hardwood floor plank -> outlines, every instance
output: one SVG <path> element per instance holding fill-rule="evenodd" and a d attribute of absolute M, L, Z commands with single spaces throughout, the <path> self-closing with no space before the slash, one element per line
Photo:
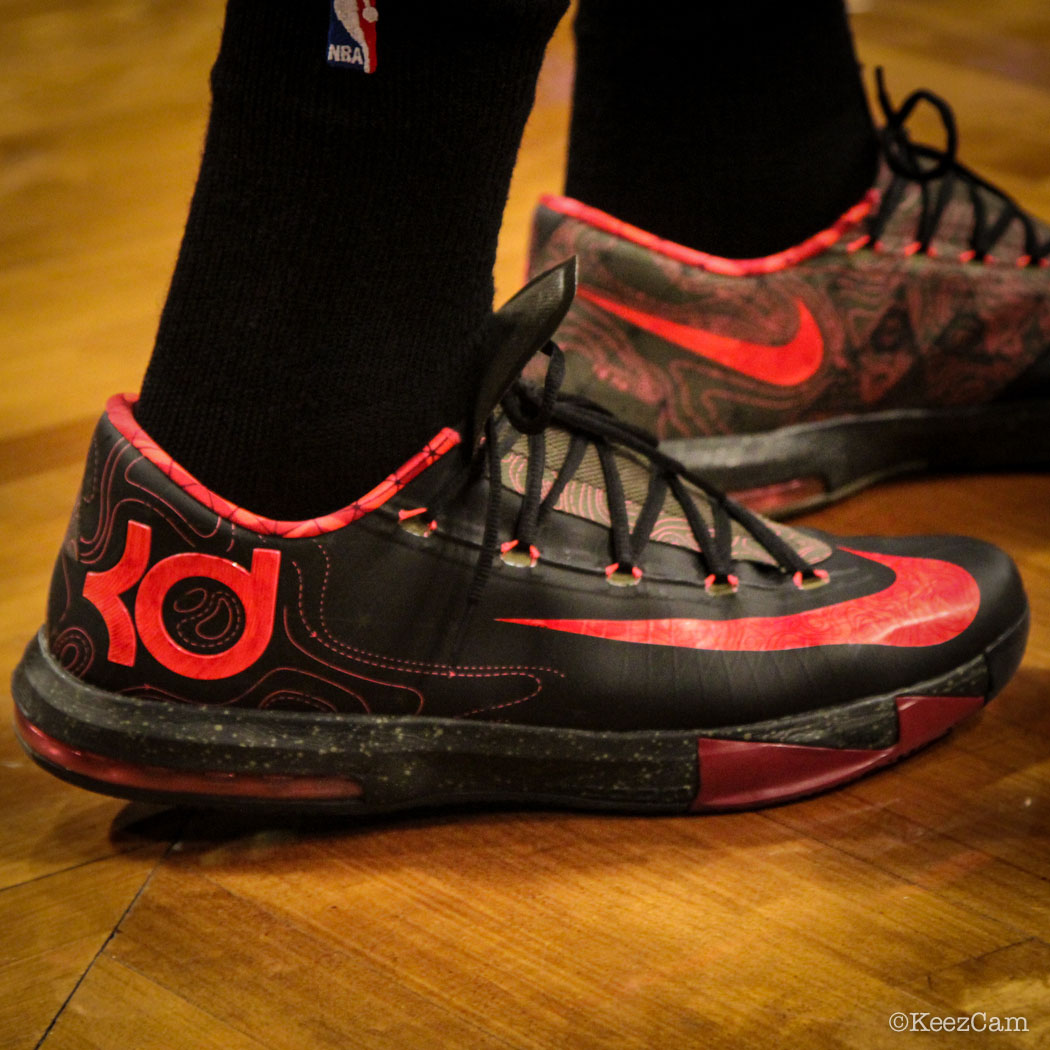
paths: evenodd
<path fill-rule="evenodd" d="M 184 1000 L 109 958 L 103 956 L 93 966 L 55 1026 L 40 1045 L 43 1050 L 114 1050 L 121 1047 L 137 1050 L 170 1050 L 174 1047 L 191 1047 L 195 1050 L 263 1050 L 266 1044 L 243 1034 L 235 1028 L 192 1006 Z"/>
<path fill-rule="evenodd" d="M 1032 939 L 929 975 L 916 984 L 918 993 L 939 1005 L 932 1012 L 947 1016 L 969 1016 L 987 1032 L 987 1045 L 1000 1045 L 1000 1039 L 1011 1039 L 1006 1045 L 1022 1047 L 1040 1047 L 1050 1044 L 1050 948 L 1045 941 Z M 1013 1027 L 1011 1035 L 994 1031 L 995 1019 L 1005 1023 L 1009 1018 L 1024 1022 Z M 975 1039 L 981 1036 L 975 1028 L 973 1035 Z"/>
<path fill-rule="evenodd" d="M 349 954 L 329 938 L 300 928 L 270 910 L 242 899 L 198 875 L 177 868 L 160 871 L 107 950 L 107 956 L 132 968 L 213 1017 L 277 1050 L 309 1048 L 464 1046 L 493 1049 L 505 1045 L 463 1017 L 413 993 L 401 983 L 376 970 L 359 954 Z"/>
<path fill-rule="evenodd" d="M 687 883 L 668 894 L 653 891 L 653 868 L 636 849 L 637 879 L 618 880 L 616 854 L 597 866 L 593 843 L 582 842 L 573 855 L 561 820 L 550 821 L 559 848 L 512 849 L 530 868 L 527 888 L 492 863 L 491 825 L 478 829 L 473 819 L 461 825 L 439 824 L 432 849 L 404 827 L 379 836 L 408 866 L 388 872 L 363 864 L 351 871 L 329 863 L 309 866 L 300 852 L 287 855 L 287 836 L 257 839 L 238 891 L 257 876 L 263 884 L 252 900 L 219 885 L 211 858 L 198 870 L 179 861 L 158 874 L 106 952 L 219 1019 L 274 1047 L 355 1045 L 367 1047 L 501 1045 L 520 1047 L 644 1047 L 699 1043 L 716 1047 L 788 1045 L 849 1045 L 850 1033 L 862 1032 L 865 1046 L 879 1046 L 890 1011 L 931 1009 L 923 990 L 890 985 L 861 965 L 843 981 L 843 962 L 800 928 L 784 929 L 784 896 L 762 880 L 749 880 L 764 904 L 753 909 L 703 865 L 708 892 L 689 912 L 682 898 L 692 892 L 684 849 L 665 879 Z M 439 883 L 475 866 L 491 886 L 471 897 Z M 855 936 L 841 947 L 857 962 L 873 942 Z M 278 863 L 283 873 L 266 885 L 267 860 Z M 468 843 L 481 839 L 480 857 L 471 857 Z M 582 854 L 595 869 L 590 879 L 580 862 Z M 364 849 L 370 834 L 351 836 Z M 684 822 L 667 821 L 669 831 L 678 831 Z M 587 903 L 573 909 L 565 895 Z"/>
<path fill-rule="evenodd" d="M 871 803 L 853 791 L 845 791 L 800 805 L 778 809 L 769 814 L 770 819 L 797 833 L 827 844 L 903 880 L 977 915 L 994 918 L 1027 935 L 1045 939 L 1050 928 L 1050 895 L 1045 877 L 1024 870 L 977 847 L 953 838 L 948 830 L 941 830 L 930 820 L 904 816 L 883 805 Z"/>
<path fill-rule="evenodd" d="M 0 891 L 0 928 L 3 943 L 0 955 L 0 1049 L 11 1050 L 34 1048 L 141 888 L 166 847 L 150 843 L 135 850 Z"/>
<path fill-rule="evenodd" d="M 10 731 L 10 699 L 0 703 L 0 718 L 4 727 L 0 742 L 0 805 L 5 816 L 0 831 L 0 891 L 72 869 L 80 869 L 86 864 L 140 848 L 144 843 L 133 830 L 122 828 L 122 814 L 127 810 L 120 801 L 75 790 L 40 770 L 23 752 Z"/>
<path fill-rule="evenodd" d="M 0 14 L 0 99 L 3 103 L 0 205 L 5 220 L 0 228 L 0 300 L 6 304 L 0 318 L 0 437 L 64 424 L 72 407 L 75 416 L 97 415 L 106 396 L 117 391 L 138 389 L 193 188 L 208 108 L 207 72 L 216 50 L 223 6 L 213 0 L 190 0 L 167 8 L 114 0 L 93 0 L 89 3 L 6 4 Z"/>
<path fill-rule="evenodd" d="M 844 967 L 871 993 L 868 1012 L 901 998 L 896 985 L 1024 939 L 1028 935 L 1000 921 L 945 902 L 938 894 L 875 869 L 757 816 L 641 823 L 631 819 L 496 814 L 485 816 L 394 822 L 326 832 L 265 828 L 229 839 L 221 825 L 171 858 L 163 877 L 201 877 L 355 959 L 389 982 L 467 1017 L 513 1045 L 661 1045 L 686 1033 L 713 1040 L 744 1006 L 759 1031 L 774 1020 L 756 1006 L 771 990 L 793 998 L 792 974 L 800 959 L 825 972 L 817 1017 L 829 1025 L 846 1024 L 857 1004 L 832 987 Z M 111 951 L 165 984 L 166 963 L 144 955 L 139 941 L 162 942 L 178 936 L 172 916 L 152 912 L 148 935 L 136 926 L 156 890 L 153 886 L 123 930 L 136 944 L 118 938 Z M 739 976 L 757 951 L 770 968 L 761 986 L 748 995 Z M 729 983 L 734 991 L 714 1020 L 707 997 Z M 586 1033 L 562 1027 L 567 1003 L 574 1004 L 577 1024 L 587 1014 Z M 219 926 L 196 932 L 196 939 L 222 941 Z"/>
<path fill-rule="evenodd" d="M 66 467 L 81 468 L 85 451 L 97 421 L 96 415 L 36 430 L 26 434 L 0 439 L 0 485 L 53 469 Z"/>

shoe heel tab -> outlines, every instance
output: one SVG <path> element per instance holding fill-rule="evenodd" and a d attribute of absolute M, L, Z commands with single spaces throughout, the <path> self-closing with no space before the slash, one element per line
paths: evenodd
<path fill-rule="evenodd" d="M 531 281 L 490 317 L 479 339 L 481 354 L 488 359 L 473 414 L 472 447 L 477 447 L 487 419 L 506 394 L 528 361 L 550 341 L 570 308 L 576 291 L 577 261 L 574 257 L 555 266 Z"/>

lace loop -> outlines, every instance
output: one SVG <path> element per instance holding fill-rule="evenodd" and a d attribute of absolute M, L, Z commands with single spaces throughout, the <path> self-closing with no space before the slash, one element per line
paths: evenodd
<path fill-rule="evenodd" d="M 538 400 L 525 396 L 530 387 L 519 380 L 504 397 L 502 404 L 508 419 L 519 433 L 528 435 L 539 434 L 549 426 L 553 409 L 564 375 L 564 358 L 559 348 L 550 341 L 543 350 L 550 358 L 541 395 Z"/>
<path fill-rule="evenodd" d="M 608 581 L 621 587 L 640 584 L 645 574 L 640 564 L 669 495 L 679 506 L 697 547 L 701 571 L 698 578 L 711 594 L 735 594 L 739 584 L 732 553 L 734 522 L 745 528 L 788 578 L 811 578 L 817 571 L 760 517 L 732 501 L 660 450 L 655 436 L 615 420 L 606 410 L 582 399 L 558 393 L 565 371 L 562 351 L 552 343 L 545 348 L 551 361 L 542 388 L 519 378 L 502 400 L 503 417 L 494 414 L 485 424 L 483 437 L 465 477 L 454 479 L 432 503 L 429 517 L 438 503 L 446 504 L 472 480 L 487 479 L 488 493 L 481 549 L 468 595 L 469 606 L 478 602 L 498 556 L 513 566 L 535 566 L 540 559 L 538 537 L 545 522 L 581 466 L 588 449 L 593 447 L 601 468 L 609 516 L 611 562 L 604 571 Z M 502 517 L 502 459 L 523 434 L 527 437 L 528 457 L 525 483 L 513 538 L 501 543 L 499 534 Z M 617 457 L 618 448 L 636 453 L 650 473 L 647 494 L 632 523 Z M 559 469 L 549 472 L 545 430 L 553 424 L 569 432 L 569 443 Z M 705 500 L 710 516 L 710 526 L 696 503 Z M 421 507 L 412 516 L 424 514 Z"/>
<path fill-rule="evenodd" d="M 958 132 L 953 112 L 945 100 L 925 89 L 913 91 L 898 108 L 894 106 L 886 86 L 884 73 L 881 67 L 876 70 L 877 94 L 886 122 L 879 134 L 883 154 L 894 177 L 884 193 L 880 204 L 869 218 L 865 242 L 877 251 L 889 220 L 903 200 L 909 184 L 918 184 L 921 194 L 921 214 L 913 243 L 906 250 L 906 254 L 934 254 L 932 243 L 945 213 L 960 183 L 966 187 L 974 218 L 969 248 L 960 255 L 960 261 L 991 261 L 991 253 L 1014 223 L 1020 223 L 1025 245 L 1017 265 L 1042 267 L 1050 255 L 1050 237 L 1041 243 L 1034 220 L 1003 191 L 984 180 L 957 160 Z M 904 126 L 920 103 L 927 103 L 937 111 L 945 131 L 945 144 L 942 149 L 914 143 Z M 990 217 L 987 202 L 990 197 L 1001 205 L 994 217 Z"/>
<path fill-rule="evenodd" d="M 916 182 L 929 182 L 946 175 L 955 166 L 958 140 L 957 127 L 953 113 L 947 102 L 928 90 L 922 89 L 913 92 L 898 109 L 894 107 L 887 91 L 883 67 L 877 67 L 876 74 L 878 98 L 887 122 L 880 133 L 887 162 L 897 174 Z M 927 102 L 938 111 L 945 129 L 946 144 L 942 152 L 928 147 L 915 148 L 904 125 L 914 110 L 923 102 Z M 923 158 L 933 160 L 933 165 L 923 165 Z"/>

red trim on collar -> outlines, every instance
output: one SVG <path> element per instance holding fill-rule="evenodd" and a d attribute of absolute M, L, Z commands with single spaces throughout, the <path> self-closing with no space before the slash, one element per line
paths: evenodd
<path fill-rule="evenodd" d="M 292 538 L 310 537 L 333 531 L 361 518 L 390 499 L 423 471 L 436 462 L 462 440 L 460 434 L 451 428 L 444 428 L 415 455 L 378 485 L 356 501 L 330 514 L 315 518 L 295 521 L 280 521 L 256 514 L 225 499 L 204 486 L 158 445 L 135 420 L 132 410 L 138 396 L 126 394 L 112 396 L 107 402 L 106 413 L 110 421 L 125 439 L 172 481 L 193 498 L 220 516 L 256 533 Z"/>
<path fill-rule="evenodd" d="M 552 210 L 685 264 L 727 276 L 751 276 L 779 271 L 822 252 L 842 238 L 844 234 L 869 214 L 879 199 L 879 192 L 873 188 L 867 192 L 864 198 L 848 210 L 828 228 L 815 234 L 799 244 L 772 255 L 749 259 L 733 259 L 712 255 L 663 239 L 571 198 L 553 195 L 541 196 L 541 204 Z"/>

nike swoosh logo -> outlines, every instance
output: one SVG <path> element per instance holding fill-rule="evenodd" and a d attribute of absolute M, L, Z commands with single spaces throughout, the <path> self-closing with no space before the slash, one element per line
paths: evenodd
<path fill-rule="evenodd" d="M 819 326 L 802 300 L 795 300 L 799 318 L 797 333 L 789 342 L 782 345 L 756 343 L 725 336 L 668 320 L 607 298 L 589 288 L 581 286 L 576 291 L 580 298 L 629 323 L 685 350 L 752 378 L 773 385 L 787 387 L 801 385 L 817 373 L 824 359 L 824 342 Z"/>
<path fill-rule="evenodd" d="M 614 641 L 726 652 L 768 652 L 829 645 L 864 644 L 907 648 L 940 645 L 957 638 L 973 622 L 980 604 L 980 591 L 972 575 L 960 566 L 940 560 L 848 551 L 893 569 L 896 577 L 892 585 L 874 594 L 791 615 L 720 620 L 677 618 L 642 620 L 552 619 L 504 619 L 500 622 L 539 627 Z"/>

